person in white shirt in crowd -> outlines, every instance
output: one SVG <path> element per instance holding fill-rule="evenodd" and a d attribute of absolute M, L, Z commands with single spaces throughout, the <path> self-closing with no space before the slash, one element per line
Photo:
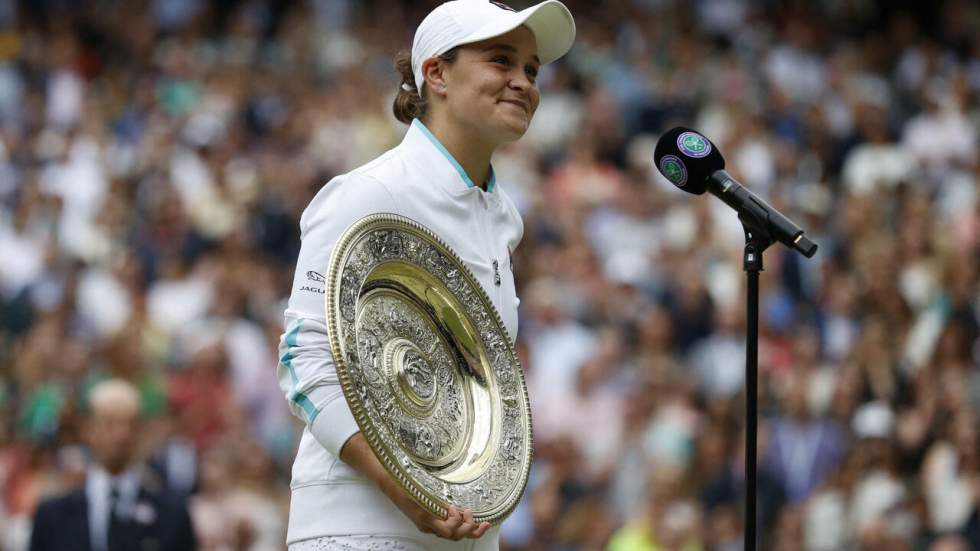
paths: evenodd
<path fill-rule="evenodd" d="M 499 528 L 475 522 L 470 512 L 450 507 L 446 518 L 436 517 L 417 504 L 386 471 L 361 434 L 340 387 L 331 354 L 325 318 L 324 276 L 333 247 L 344 230 L 366 215 L 389 212 L 410 218 L 434 231 L 465 262 L 490 297 L 512 339 L 517 331 L 517 301 L 510 259 L 523 234 L 523 224 L 512 200 L 496 181 L 490 161 L 497 146 L 519 139 L 527 130 L 541 98 L 535 81 L 540 66 L 564 55 L 574 42 L 575 24 L 565 5 L 549 0 L 518 12 L 500 3 L 483 0 L 457 0 L 435 7 L 417 27 L 411 53 L 400 54 L 394 63 L 403 80 L 393 106 L 395 117 L 410 126 L 401 144 L 361 167 L 333 179 L 318 192 L 299 219 L 302 242 L 280 344 L 279 381 L 292 410 L 306 424 L 293 467 L 287 541 L 290 551 L 333 549 L 498 549 Z"/>

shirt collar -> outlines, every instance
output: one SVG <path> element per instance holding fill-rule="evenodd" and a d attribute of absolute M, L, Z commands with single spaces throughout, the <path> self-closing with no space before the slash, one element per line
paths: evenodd
<path fill-rule="evenodd" d="M 115 476 L 110 475 L 104 468 L 99 465 L 95 464 L 90 467 L 86 484 L 90 492 L 96 492 L 108 496 L 111 486 L 115 485 L 119 492 L 120 500 L 127 503 L 134 501 L 138 493 L 141 473 L 140 467 L 136 466 L 132 467 L 120 474 Z"/>
<path fill-rule="evenodd" d="M 480 189 L 474 183 L 459 163 L 432 132 L 418 119 L 414 119 L 404 139 L 402 144 L 417 151 L 425 151 L 433 153 L 432 157 L 439 157 L 445 160 L 451 170 L 447 170 L 445 175 L 455 180 L 457 176 L 465 189 L 474 188 Z M 494 170 L 491 164 L 489 172 L 486 192 L 492 193 L 496 186 Z M 460 186 L 453 186 L 449 191 L 459 190 Z"/>

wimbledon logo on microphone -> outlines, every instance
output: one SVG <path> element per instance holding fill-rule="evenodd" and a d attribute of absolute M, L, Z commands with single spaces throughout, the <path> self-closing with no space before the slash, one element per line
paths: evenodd
<path fill-rule="evenodd" d="M 671 155 L 666 155 L 660 159 L 659 165 L 660 171 L 670 182 L 679 187 L 683 187 L 687 182 L 688 176 L 685 165 L 678 157 Z"/>
<path fill-rule="evenodd" d="M 707 156 L 711 150 L 711 145 L 709 141 L 701 135 L 694 132 L 683 132 L 677 139 L 677 145 L 681 152 L 688 156 L 696 158 L 701 158 Z"/>

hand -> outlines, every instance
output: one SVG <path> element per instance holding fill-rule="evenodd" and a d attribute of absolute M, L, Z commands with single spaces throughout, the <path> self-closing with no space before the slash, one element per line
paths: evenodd
<path fill-rule="evenodd" d="M 488 522 L 478 523 L 474 520 L 470 511 L 466 510 L 461 511 L 451 504 L 444 520 L 434 515 L 419 505 L 399 487 L 395 490 L 401 492 L 402 496 L 395 496 L 393 500 L 398 507 L 416 526 L 422 533 L 431 533 L 439 537 L 456 541 L 466 538 L 476 539 L 482 537 L 491 526 Z"/>
<path fill-rule="evenodd" d="M 374 454 L 363 435 L 359 431 L 345 443 L 341 450 L 341 460 L 365 475 L 375 483 L 379 488 L 416 526 L 422 533 L 431 533 L 439 537 L 457 541 L 466 538 L 481 538 L 491 526 L 488 522 L 477 523 L 469 510 L 462 511 L 451 505 L 445 518 L 439 518 L 420 505 L 393 479 Z"/>

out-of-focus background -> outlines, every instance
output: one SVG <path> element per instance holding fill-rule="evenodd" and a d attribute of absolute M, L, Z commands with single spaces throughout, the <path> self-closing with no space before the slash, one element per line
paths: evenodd
<path fill-rule="evenodd" d="M 542 102 L 526 137 L 498 151 L 494 170 L 525 216 L 525 237 L 513 260 L 522 302 L 519 341 L 534 414 L 536 458 L 525 500 L 504 525 L 503 546 L 512 550 L 737 550 L 741 540 L 744 331 L 743 237 L 734 213 L 717 200 L 678 192 L 651 169 L 657 135 L 678 123 L 699 129 L 723 149 L 730 172 L 802 225 L 822 248 L 811 261 L 775 248 L 766 253 L 762 285 L 760 360 L 760 519 L 764 548 L 779 550 L 980 550 L 980 276 L 980 3 L 964 0 L 928 2 L 694 0 L 569 1 L 579 36 L 569 56 L 541 71 Z M 298 247 L 298 217 L 318 187 L 396 144 L 406 129 L 389 113 L 397 82 L 391 61 L 435 2 L 220 0 L 2 0 L 0 15 L 0 549 L 23 550 L 38 500 L 77 485 L 86 467 L 78 430 L 88 389 L 101 378 L 120 377 L 136 383 L 144 396 L 145 448 L 171 488 L 188 494 L 198 537 L 206 550 L 282 549 L 290 467 L 301 423 L 289 415 L 275 378 L 275 353 Z"/>

